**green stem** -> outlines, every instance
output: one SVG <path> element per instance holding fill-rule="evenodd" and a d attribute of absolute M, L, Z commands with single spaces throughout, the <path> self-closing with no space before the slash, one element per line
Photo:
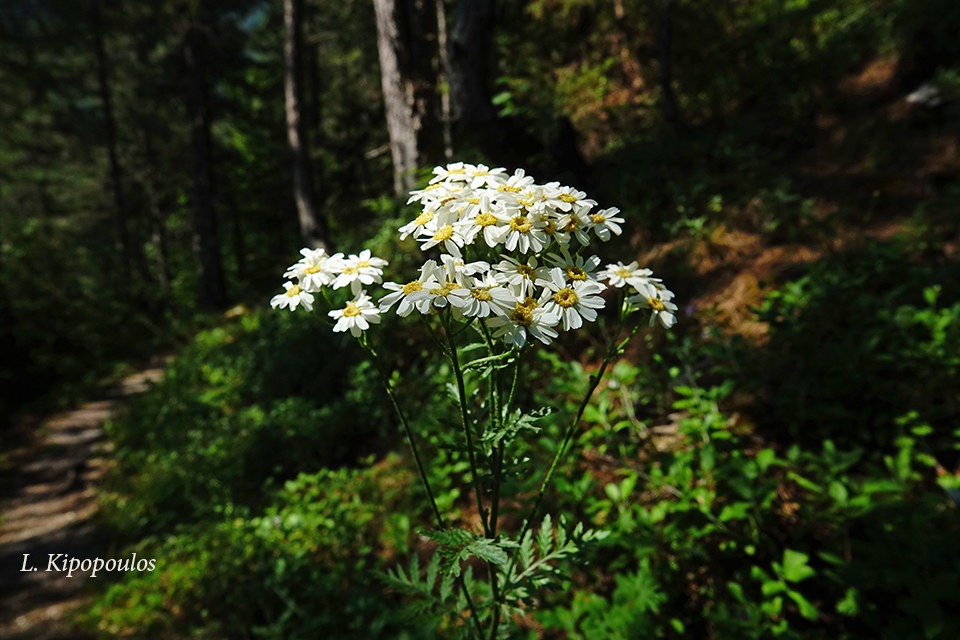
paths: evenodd
<path fill-rule="evenodd" d="M 365 334 L 361 334 L 360 344 L 369 354 L 373 363 L 379 374 L 383 386 L 398 417 L 406 439 L 411 451 L 423 486 L 426 492 L 435 518 L 440 529 L 445 528 L 445 524 L 436 502 L 434 494 L 430 486 L 412 431 L 390 383 L 389 377 L 378 355 L 366 338 Z"/>
<path fill-rule="evenodd" d="M 590 383 L 578 407 L 573 419 L 567 427 L 561 444 L 554 456 L 546 474 L 541 482 L 535 502 L 528 519 L 525 521 L 518 539 L 521 540 L 533 524 L 542 505 L 543 500 L 560 462 L 564 456 L 593 394 L 602 379 L 607 367 L 616 356 L 621 354 L 624 348 L 637 332 L 639 325 L 635 325 L 631 332 L 624 340 L 617 342 L 627 314 L 623 301 L 621 298 L 620 313 L 617 327 L 613 334 L 606 354 L 597 372 L 590 377 Z"/>
<path fill-rule="evenodd" d="M 397 398 L 389 381 L 389 377 L 378 355 L 366 338 L 366 334 L 362 334 L 359 341 L 361 345 L 369 354 L 403 429 L 405 436 L 414 458 L 422 484 L 426 492 L 439 529 L 445 529 L 446 525 L 440 512 L 425 472 L 423 464 L 411 430 Z M 474 604 L 462 576 L 456 581 L 464 596 L 479 638 L 483 638 L 484 632 Z"/>
<path fill-rule="evenodd" d="M 467 398 L 463 373 L 460 366 L 456 344 L 445 316 L 441 316 L 441 322 L 449 343 L 448 353 L 457 383 L 462 427 L 465 437 L 471 473 L 471 477 L 480 519 L 485 536 L 489 534 L 487 515 L 482 503 L 478 469 L 475 453 L 473 437 L 467 407 Z"/>

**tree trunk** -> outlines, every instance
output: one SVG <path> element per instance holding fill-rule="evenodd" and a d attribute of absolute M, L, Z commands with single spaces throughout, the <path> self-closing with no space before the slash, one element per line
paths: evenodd
<path fill-rule="evenodd" d="M 199 298 L 200 306 L 208 308 L 221 308 L 226 306 L 227 299 L 220 252 L 216 214 L 214 206 L 210 132 L 211 125 L 207 97 L 206 76 L 208 37 L 202 25 L 193 25 L 188 28 L 184 43 L 187 80 L 186 107 L 191 129 L 193 164 L 194 196 L 193 200 L 194 214 L 195 243 L 199 256 L 201 268 Z"/>
<path fill-rule="evenodd" d="M 435 163 L 443 158 L 443 142 L 442 127 L 439 117 L 439 98 L 437 88 L 437 69 L 438 61 L 436 7 L 427 0 L 374 0 L 377 23 L 382 88 L 394 170 L 394 187 L 397 194 L 402 194 L 414 188 L 417 169 L 422 165 Z"/>
<path fill-rule="evenodd" d="M 141 275 L 145 275 L 146 269 L 142 261 L 136 258 L 128 219 L 124 201 L 120 167 L 118 157 L 116 127 L 107 56 L 104 42 L 101 0 L 91 0 L 90 4 L 93 23 L 94 42 L 97 65 L 97 74 L 99 95 L 103 112 L 104 139 L 108 154 L 110 182 L 114 204 L 114 221 L 123 269 L 128 273 L 132 272 L 135 265 Z"/>
<path fill-rule="evenodd" d="M 663 116 L 666 122 L 673 123 L 679 119 L 679 111 L 676 96 L 673 89 L 672 64 L 672 22 L 673 0 L 662 0 L 660 11 L 659 20 L 658 47 Z"/>
<path fill-rule="evenodd" d="M 328 242 L 325 220 L 317 215 L 314 200 L 308 137 L 305 130 L 301 107 L 303 94 L 303 67 L 302 34 L 303 0 L 283 0 L 285 32 L 284 47 L 285 69 L 285 100 L 286 122 L 293 177 L 295 199 L 301 236 L 304 243 L 312 247 L 326 246 Z"/>
<path fill-rule="evenodd" d="M 453 99 L 453 116 L 460 130 L 488 123 L 496 117 L 488 87 L 488 83 L 493 25 L 494 0 L 459 0 L 450 47 L 450 82 Z"/>

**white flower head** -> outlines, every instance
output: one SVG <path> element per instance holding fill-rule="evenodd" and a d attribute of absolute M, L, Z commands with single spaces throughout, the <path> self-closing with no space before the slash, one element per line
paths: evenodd
<path fill-rule="evenodd" d="M 372 304 L 371 299 L 366 293 L 361 291 L 355 299 L 347 303 L 343 309 L 329 311 L 328 315 L 337 321 L 333 329 L 335 333 L 349 331 L 354 337 L 358 337 L 362 332 L 368 330 L 371 324 L 378 324 L 380 320 L 379 311 L 376 306 Z"/>
<path fill-rule="evenodd" d="M 597 256 L 593 256 L 586 258 L 579 255 L 571 255 L 566 247 L 562 247 L 560 255 L 554 254 L 547 255 L 553 266 L 562 268 L 565 277 L 568 282 L 584 281 L 597 279 L 596 270 L 602 260 Z"/>
<path fill-rule="evenodd" d="M 641 308 L 649 308 L 651 312 L 650 325 L 653 326 L 658 319 L 664 328 L 669 329 L 677 323 L 676 312 L 679 308 L 671 301 L 675 294 L 663 286 L 657 278 L 646 278 L 644 279 L 634 279 L 629 282 L 637 291 L 637 295 L 627 297 L 626 302 Z"/>
<path fill-rule="evenodd" d="M 526 343 L 528 336 L 532 336 L 544 344 L 549 344 L 557 337 L 558 333 L 554 328 L 559 321 L 558 317 L 539 305 L 535 299 L 529 298 L 515 302 L 513 311 L 506 315 L 489 317 L 486 322 L 494 331 L 494 337 L 503 339 L 506 344 L 519 348 Z"/>
<path fill-rule="evenodd" d="M 537 281 L 536 285 L 544 287 L 539 303 L 549 312 L 559 317 L 562 327 L 565 331 L 581 328 L 584 319 L 591 322 L 597 319 L 597 309 L 605 307 L 605 301 L 600 295 L 604 287 L 599 283 L 591 280 L 567 282 L 562 269 L 555 267 L 550 271 L 549 279 L 542 279 Z"/>
<path fill-rule="evenodd" d="M 621 225 L 626 221 L 620 215 L 620 210 L 615 207 L 598 211 L 588 216 L 592 224 L 592 228 L 597 237 L 601 240 L 605 242 L 611 238 L 611 234 L 619 236 L 622 232 Z"/>
<path fill-rule="evenodd" d="M 550 238 L 544 230 L 545 224 L 539 217 L 529 214 L 526 210 L 520 209 L 515 214 L 510 216 L 507 222 L 507 230 L 504 240 L 505 247 L 511 251 L 515 250 L 521 253 L 540 253 L 550 242 Z"/>
<path fill-rule="evenodd" d="M 388 264 L 386 260 L 372 256 L 370 250 L 364 250 L 358 255 L 352 255 L 340 261 L 339 272 L 334 279 L 332 285 L 334 289 L 338 289 L 350 285 L 353 295 L 359 294 L 363 286 L 368 286 L 382 281 L 382 268 Z"/>
<path fill-rule="evenodd" d="M 406 317 L 415 309 L 424 314 L 430 312 L 431 304 L 429 290 L 436 287 L 438 283 L 432 274 L 421 272 L 420 277 L 403 285 L 391 282 L 383 283 L 384 288 L 393 292 L 381 298 L 379 302 L 379 308 L 382 314 L 389 310 L 398 301 L 397 314 L 402 317 Z"/>
<path fill-rule="evenodd" d="M 479 279 L 470 277 L 465 288 L 452 291 L 449 297 L 450 304 L 460 310 L 464 316 L 486 318 L 492 314 L 505 315 L 515 307 L 516 297 L 506 288 L 500 285 L 491 273 L 485 278 Z"/>
<path fill-rule="evenodd" d="M 296 284 L 292 282 L 284 282 L 285 292 L 274 296 L 271 300 L 270 303 L 273 308 L 288 308 L 292 311 L 299 305 L 310 311 L 313 305 L 314 297 L 311 293 L 304 291 Z"/>
<path fill-rule="evenodd" d="M 523 298 L 533 294 L 536 280 L 547 276 L 549 270 L 545 267 L 538 266 L 538 260 L 532 256 L 521 262 L 509 256 L 503 255 L 504 260 L 493 267 L 497 280 L 502 283 L 511 287 L 517 297 Z"/>
<path fill-rule="evenodd" d="M 643 280 L 654 274 L 650 269 L 640 268 L 637 261 L 633 261 L 626 265 L 621 262 L 614 264 L 608 264 L 605 269 L 598 273 L 598 277 L 602 280 L 606 280 L 611 287 L 622 288 L 628 284 L 633 280 Z"/>
<path fill-rule="evenodd" d="M 305 292 L 316 292 L 322 287 L 331 284 L 340 269 L 340 262 L 343 256 L 339 253 L 329 256 L 323 248 L 312 249 L 303 247 L 300 252 L 303 257 L 295 264 L 290 266 L 284 274 L 284 278 L 297 278 L 299 287 Z"/>

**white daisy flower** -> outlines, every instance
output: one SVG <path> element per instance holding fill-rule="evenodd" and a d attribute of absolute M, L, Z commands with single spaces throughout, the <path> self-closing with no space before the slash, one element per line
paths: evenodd
<path fill-rule="evenodd" d="M 285 289 L 285 293 L 275 295 L 271 300 L 270 303 L 273 308 L 288 308 L 293 311 L 299 305 L 310 311 L 313 305 L 314 297 L 311 293 L 304 291 L 296 284 L 292 282 L 285 282 L 283 285 Z"/>
<path fill-rule="evenodd" d="M 600 240 L 607 241 L 611 238 L 611 233 L 619 236 L 622 232 L 620 225 L 626 221 L 620 215 L 620 210 L 615 207 L 599 211 L 593 214 L 589 214 L 589 218 L 592 224 L 592 229 Z"/>
<path fill-rule="evenodd" d="M 418 217 L 399 228 L 400 234 L 400 239 L 403 240 L 412 234 L 417 234 L 428 224 L 433 221 L 436 215 L 436 211 L 430 211 L 424 210 Z"/>
<path fill-rule="evenodd" d="M 545 185 L 544 195 L 546 196 L 545 206 L 556 209 L 563 212 L 587 213 L 593 207 L 597 205 L 596 201 L 588 198 L 586 193 L 567 186 L 560 187 L 557 183 L 553 182 Z"/>
<path fill-rule="evenodd" d="M 467 171 L 463 162 L 450 163 L 444 167 L 437 166 L 433 169 L 434 177 L 430 179 L 430 184 L 434 184 L 443 181 L 457 181 L 464 182 L 468 180 Z"/>
<path fill-rule="evenodd" d="M 385 260 L 372 256 L 370 250 L 364 250 L 358 255 L 352 255 L 340 261 L 340 269 L 332 284 L 335 290 L 350 285 L 353 295 L 359 294 L 363 286 L 382 282 L 382 268 L 389 263 Z"/>
<path fill-rule="evenodd" d="M 653 274 L 652 270 L 644 268 L 640 268 L 637 261 L 633 261 L 625 266 L 621 261 L 615 264 L 608 264 L 605 269 L 598 273 L 598 278 L 602 280 L 606 280 L 611 287 L 622 288 L 633 280 L 644 279 Z"/>
<path fill-rule="evenodd" d="M 507 231 L 504 241 L 506 248 L 511 251 L 517 250 L 521 253 L 539 253 L 550 241 L 550 237 L 543 231 L 544 224 L 540 219 L 526 214 L 522 209 L 516 214 L 509 218 Z"/>
<path fill-rule="evenodd" d="M 562 269 L 565 277 L 568 282 L 584 281 L 597 279 L 595 272 L 601 261 L 598 256 L 592 256 L 588 258 L 584 258 L 578 255 L 571 255 L 564 246 L 561 250 L 561 255 L 553 254 L 548 255 L 548 259 L 553 265 Z"/>
<path fill-rule="evenodd" d="M 631 280 L 630 284 L 637 289 L 638 295 L 627 297 L 626 302 L 630 304 L 634 304 L 641 308 L 649 308 L 652 312 L 650 322 L 651 327 L 658 319 L 664 328 L 669 329 L 677 323 L 676 313 L 678 306 L 671 302 L 675 294 L 658 283 L 659 279 L 648 278 L 643 281 L 637 280 Z"/>
<path fill-rule="evenodd" d="M 595 281 L 576 281 L 569 283 L 565 281 L 563 270 L 555 266 L 550 272 L 548 279 L 539 279 L 536 284 L 545 288 L 539 302 L 548 312 L 558 316 L 564 331 L 576 329 L 582 326 L 584 319 L 591 322 L 597 319 L 597 309 L 605 307 L 605 302 L 599 294 L 603 291 L 604 286 Z"/>
<path fill-rule="evenodd" d="M 514 309 L 516 298 L 509 290 L 500 285 L 490 273 L 485 279 L 470 278 L 471 282 L 466 282 L 466 288 L 453 290 L 449 297 L 450 304 L 460 310 L 464 316 L 485 318 L 492 314 L 504 315 L 509 311 Z"/>
<path fill-rule="evenodd" d="M 531 255 L 525 262 L 521 262 L 511 257 L 503 255 L 504 260 L 493 267 L 497 280 L 514 288 L 517 293 L 518 297 L 525 297 L 533 294 L 536 280 L 543 277 L 547 277 L 549 270 L 545 267 L 539 267 L 537 259 Z"/>
<path fill-rule="evenodd" d="M 484 187 L 496 187 L 502 180 L 502 175 L 507 171 L 503 168 L 497 168 L 491 169 L 483 164 L 475 165 L 466 165 L 465 170 L 469 179 L 469 186 L 472 190 Z"/>
<path fill-rule="evenodd" d="M 503 243 L 509 229 L 507 219 L 494 208 L 493 204 L 488 196 L 483 196 L 479 201 L 476 214 L 467 217 L 464 221 L 463 231 L 466 244 L 472 244 L 478 235 L 482 235 L 486 245 L 491 248 Z"/>
<path fill-rule="evenodd" d="M 558 322 L 558 317 L 537 304 L 531 297 L 524 300 L 515 302 L 513 311 L 504 316 L 492 316 L 485 321 L 494 331 L 494 337 L 503 339 L 506 344 L 519 348 L 525 344 L 528 336 L 532 336 L 544 344 L 548 344 L 559 335 L 553 328 Z"/>
<path fill-rule="evenodd" d="M 574 210 L 561 215 L 557 219 L 556 225 L 557 231 L 555 236 L 558 242 L 568 244 L 571 236 L 575 237 L 579 241 L 581 245 L 585 246 L 589 244 L 590 240 L 589 230 L 592 225 L 589 218 L 585 213 L 581 213 Z"/>
<path fill-rule="evenodd" d="M 367 330 L 371 324 L 378 324 L 380 320 L 379 311 L 376 306 L 371 303 L 371 299 L 365 292 L 361 292 L 353 301 L 348 302 L 344 308 L 339 310 L 332 310 L 327 314 L 337 321 L 333 329 L 335 333 L 349 330 L 354 337 L 358 337 L 362 332 Z"/>
<path fill-rule="evenodd" d="M 321 287 L 331 284 L 340 268 L 340 261 L 343 257 L 341 253 L 329 255 L 321 248 L 316 249 L 304 248 L 300 252 L 303 256 L 300 261 L 289 267 L 283 276 L 289 278 L 296 278 L 301 289 L 308 292 L 317 292 Z"/>
<path fill-rule="evenodd" d="M 392 282 L 383 283 L 384 288 L 393 292 L 379 299 L 379 307 L 381 314 L 387 311 L 398 301 L 397 314 L 402 317 L 406 317 L 415 309 L 422 313 L 430 312 L 431 300 L 429 290 L 436 287 L 438 283 L 431 273 L 421 273 L 420 277 L 416 280 L 411 281 L 404 285 Z"/>
<path fill-rule="evenodd" d="M 461 256 L 460 248 L 464 247 L 465 241 L 462 225 L 455 219 L 455 214 L 445 213 L 436 217 L 419 231 L 418 238 L 422 243 L 420 247 L 422 251 L 426 251 L 435 246 L 441 245 L 449 253 L 455 256 Z"/>

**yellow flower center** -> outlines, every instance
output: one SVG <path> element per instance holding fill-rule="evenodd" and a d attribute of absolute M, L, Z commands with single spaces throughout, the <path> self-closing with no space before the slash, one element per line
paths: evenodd
<path fill-rule="evenodd" d="M 403 286 L 402 291 L 404 295 L 409 295 L 413 293 L 421 291 L 423 288 L 421 281 L 415 280 L 410 282 Z"/>
<path fill-rule="evenodd" d="M 348 302 L 342 313 L 343 317 L 353 317 L 361 315 L 361 311 L 358 307 L 354 302 Z"/>
<path fill-rule="evenodd" d="M 521 190 L 521 188 L 515 186 L 507 185 L 502 185 L 498 187 L 498 191 L 509 193 L 519 193 Z"/>
<path fill-rule="evenodd" d="M 433 239 L 439 242 L 443 242 L 449 240 L 454 234 L 454 230 L 453 226 L 448 224 L 442 227 L 434 234 Z"/>
<path fill-rule="evenodd" d="M 532 222 L 526 216 L 515 216 L 510 222 L 511 229 L 520 233 L 528 233 L 533 227 Z"/>
<path fill-rule="evenodd" d="M 562 202 L 569 203 L 575 203 L 578 199 L 573 195 L 566 193 L 564 193 L 559 196 L 559 198 Z"/>
<path fill-rule="evenodd" d="M 533 298 L 528 296 L 522 301 L 517 303 L 517 307 L 522 307 L 532 311 L 534 309 L 538 307 L 537 301 Z"/>
<path fill-rule="evenodd" d="M 477 170 L 474 172 L 474 176 L 478 177 L 483 176 L 489 175 L 489 171 L 485 170 Z"/>
<path fill-rule="evenodd" d="M 462 169 L 452 169 L 448 171 L 448 175 L 463 175 L 467 172 L 465 170 L 461 168 Z"/>
<path fill-rule="evenodd" d="M 468 198 L 468 203 L 473 205 L 477 205 L 480 203 L 480 199 L 475 197 L 470 197 L 472 198 Z"/>
<path fill-rule="evenodd" d="M 547 220 L 544 230 L 548 235 L 554 235 L 556 232 L 556 228 L 552 220 Z"/>
<path fill-rule="evenodd" d="M 427 186 L 424 190 L 426 191 L 433 190 L 443 187 L 442 183 L 438 182 L 437 183 L 431 184 Z"/>
<path fill-rule="evenodd" d="M 310 275 L 315 274 L 321 271 L 321 267 L 320 267 L 316 265 L 309 265 L 304 271 L 305 274 Z"/>
<path fill-rule="evenodd" d="M 575 216 L 571 216 L 569 220 L 563 228 L 563 232 L 571 232 L 575 230 L 578 226 L 578 221 Z"/>
<path fill-rule="evenodd" d="M 521 303 L 517 303 L 515 310 L 510 317 L 515 323 L 528 328 L 533 322 L 533 316 L 532 309 L 525 306 Z"/>
<path fill-rule="evenodd" d="M 342 269 L 342 273 L 349 275 L 354 275 L 359 273 L 359 266 L 347 266 Z"/>
<path fill-rule="evenodd" d="M 620 268 L 614 273 L 619 277 L 625 279 L 633 275 L 629 269 L 625 268 Z"/>
<path fill-rule="evenodd" d="M 649 307 L 655 311 L 665 311 L 665 306 L 661 300 L 657 298 L 649 297 L 647 300 Z"/>
<path fill-rule="evenodd" d="M 423 226 L 430 222 L 433 219 L 434 215 L 432 212 L 423 212 L 415 219 L 414 224 L 417 226 Z"/>
<path fill-rule="evenodd" d="M 357 270 L 364 268 L 370 267 L 371 263 L 370 262 L 365 260 L 360 260 L 356 265 Z"/>
<path fill-rule="evenodd" d="M 575 266 L 571 266 L 566 269 L 566 273 L 567 277 L 571 280 L 578 281 L 585 281 L 588 277 L 587 273 L 581 268 Z"/>
<path fill-rule="evenodd" d="M 486 288 L 478 288 L 471 290 L 471 294 L 474 299 L 481 301 L 489 301 L 493 298 Z"/>
<path fill-rule="evenodd" d="M 476 223 L 481 227 L 490 226 L 496 224 L 497 218 L 492 214 L 484 212 L 478 215 L 476 219 Z"/>
<path fill-rule="evenodd" d="M 534 206 L 534 201 L 530 199 L 525 199 L 521 198 L 520 200 L 519 198 L 519 203 L 524 207 L 529 209 L 530 208 Z"/>
<path fill-rule="evenodd" d="M 436 296 L 447 297 L 451 292 L 460 286 L 453 282 L 446 282 L 439 287 L 433 289 L 429 292 Z"/>
<path fill-rule="evenodd" d="M 555 293 L 552 298 L 558 305 L 564 308 L 568 308 L 573 306 L 578 302 L 578 297 L 574 290 L 569 288 L 563 288 Z"/>
<path fill-rule="evenodd" d="M 519 274 L 525 278 L 530 279 L 536 274 L 534 268 L 524 264 L 520 264 L 522 265 L 518 265 L 516 270 Z"/>
<path fill-rule="evenodd" d="M 297 295 L 301 293 L 301 288 L 297 285 L 295 285 L 291 287 L 291 288 L 287 290 L 286 295 L 292 297 Z"/>
<path fill-rule="evenodd" d="M 599 213 L 595 214 L 591 214 L 590 217 L 592 221 L 596 224 L 603 224 L 607 219 L 605 215 Z"/>

